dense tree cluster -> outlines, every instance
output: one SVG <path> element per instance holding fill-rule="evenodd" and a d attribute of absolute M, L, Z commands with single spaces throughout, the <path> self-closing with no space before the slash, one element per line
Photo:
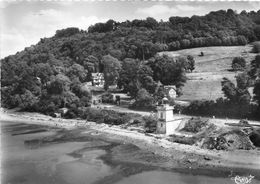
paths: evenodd
<path fill-rule="evenodd" d="M 146 107 L 146 109 L 149 107 L 153 108 L 155 103 L 159 100 L 163 98 L 164 94 L 162 85 L 176 85 L 178 94 L 181 94 L 181 89 L 186 81 L 186 70 L 193 70 L 195 61 L 191 56 L 186 57 L 189 59 L 184 58 L 180 58 L 174 59 L 166 55 L 157 55 L 144 62 L 137 59 L 126 58 L 122 63 L 122 69 L 120 73 L 118 83 L 119 87 L 123 88 L 125 92 L 128 92 L 136 101 L 133 105 L 133 107 Z"/>
<path fill-rule="evenodd" d="M 192 72 L 194 69 L 194 61 L 193 57 L 173 59 L 157 55 L 158 52 L 171 50 L 175 50 L 194 47 L 224 45 L 243 45 L 249 42 L 255 41 L 260 39 L 259 30 L 259 23 L 260 11 L 256 12 L 246 12 L 244 11 L 239 14 L 232 10 L 211 12 L 205 16 L 179 17 L 170 17 L 168 21 L 157 21 L 150 17 L 144 20 L 125 21 L 120 23 L 113 20 L 110 20 L 105 23 L 99 23 L 89 27 L 88 31 L 79 30 L 78 28 L 70 28 L 58 30 L 54 36 L 50 38 L 42 38 L 36 45 L 26 48 L 22 51 L 1 60 L 1 85 L 2 105 L 5 107 L 19 107 L 25 110 L 34 110 L 44 112 L 54 112 L 57 108 L 64 107 L 72 108 L 77 107 L 87 106 L 91 97 L 89 91 L 84 91 L 81 87 L 82 83 L 91 80 L 91 73 L 96 72 L 103 72 L 106 82 L 106 89 L 110 85 L 116 82 L 135 98 L 140 94 L 140 90 L 146 90 L 151 97 L 158 98 L 163 95 L 160 89 L 160 83 L 164 85 L 176 85 L 179 90 L 184 84 L 186 79 L 185 72 Z"/>
<path fill-rule="evenodd" d="M 225 78 L 224 77 L 221 83 L 222 85 L 222 90 L 224 94 L 224 95 L 230 102 L 231 103 L 235 105 L 249 104 L 251 99 L 251 98 L 250 94 L 248 90 L 249 84 L 248 85 L 249 79 L 248 74 L 242 73 L 236 76 L 236 78 L 237 86 L 234 85 L 229 79 Z"/>
<path fill-rule="evenodd" d="M 246 62 L 244 58 L 242 57 L 235 57 L 232 61 L 232 68 L 234 71 L 243 70 L 244 70 L 246 66 Z"/>

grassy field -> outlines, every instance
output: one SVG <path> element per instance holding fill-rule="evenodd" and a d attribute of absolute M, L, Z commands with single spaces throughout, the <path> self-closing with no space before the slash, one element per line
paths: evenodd
<path fill-rule="evenodd" d="M 251 53 L 252 47 L 250 44 L 245 46 L 240 46 L 218 47 L 203 47 L 199 48 L 187 49 L 177 51 L 169 52 L 163 52 L 159 53 L 160 55 L 165 54 L 174 57 L 191 55 L 194 57 L 196 64 L 193 73 L 187 73 L 188 80 L 185 85 L 183 89 L 183 95 L 178 100 L 185 100 L 189 101 L 206 99 L 204 100 L 214 100 L 220 97 L 223 97 L 223 94 L 221 90 L 221 81 L 224 76 L 235 82 L 235 78 L 234 78 L 237 74 L 237 72 L 230 72 L 231 67 L 232 59 L 239 56 L 244 57 L 248 65 L 253 58 L 257 54 Z M 205 56 L 199 56 L 202 51 Z"/>

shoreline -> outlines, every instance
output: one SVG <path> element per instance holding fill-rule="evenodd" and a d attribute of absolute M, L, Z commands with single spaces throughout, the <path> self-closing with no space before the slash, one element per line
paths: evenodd
<path fill-rule="evenodd" d="M 1 112 L 0 117 L 0 121 L 15 121 L 30 124 L 46 125 L 47 126 L 62 128 L 69 130 L 76 129 L 82 127 L 83 129 L 82 133 L 87 132 L 90 130 L 94 131 L 94 136 L 113 141 L 116 141 L 125 144 L 132 144 L 144 151 L 148 151 L 156 155 L 158 155 L 169 160 L 166 162 L 159 163 L 152 161 L 149 164 L 167 169 L 182 170 L 185 172 L 192 170 L 196 171 L 198 169 L 204 173 L 206 173 L 210 170 L 215 170 L 217 175 L 234 171 L 243 175 L 244 172 L 250 172 L 256 179 L 260 180 L 260 150 L 245 150 L 223 151 L 210 150 L 202 149 L 197 146 L 183 145 L 184 144 L 175 143 L 159 138 L 132 130 L 126 129 L 119 126 L 102 124 L 98 124 L 94 122 L 86 122 L 86 120 L 64 119 L 59 119 L 37 113 L 19 112 L 10 112 Z"/>

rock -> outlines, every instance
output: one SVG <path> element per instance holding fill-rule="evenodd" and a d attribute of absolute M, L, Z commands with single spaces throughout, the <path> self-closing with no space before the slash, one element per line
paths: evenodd
<path fill-rule="evenodd" d="M 209 160 L 207 161 L 212 160 L 211 158 L 205 155 L 204 156 L 204 160 Z"/>
<path fill-rule="evenodd" d="M 187 161 L 187 163 L 191 163 L 191 164 L 196 162 L 198 160 L 194 159 L 187 159 L 186 163 Z"/>

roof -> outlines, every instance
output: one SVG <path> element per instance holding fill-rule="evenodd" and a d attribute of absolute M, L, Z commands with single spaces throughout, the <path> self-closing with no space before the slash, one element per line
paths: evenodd
<path fill-rule="evenodd" d="M 165 97 L 161 100 L 166 101 L 168 101 L 168 99 L 169 98 Z"/>
<path fill-rule="evenodd" d="M 91 74 L 93 78 L 98 77 L 104 77 L 103 73 L 91 73 Z"/>
<path fill-rule="evenodd" d="M 175 90 L 176 92 L 176 88 L 177 89 L 175 85 L 168 85 L 163 87 L 165 88 L 168 89 L 166 88 L 171 88 Z"/>

